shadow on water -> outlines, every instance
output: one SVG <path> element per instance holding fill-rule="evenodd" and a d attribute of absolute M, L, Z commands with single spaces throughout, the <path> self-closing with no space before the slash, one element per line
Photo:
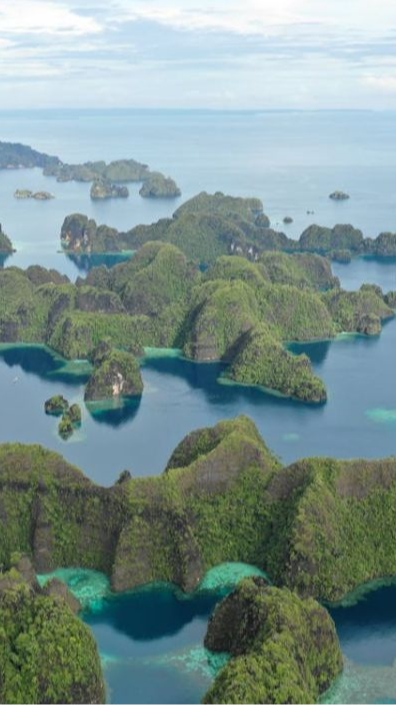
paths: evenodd
<path fill-rule="evenodd" d="M 76 386 L 87 383 L 89 375 L 86 371 L 78 372 L 74 367 L 73 372 L 67 370 L 67 361 L 55 355 L 49 350 L 44 347 L 34 346 L 24 346 L 16 346 L 0 348 L 0 357 L 8 367 L 18 366 L 25 372 L 36 376 L 43 380 L 56 380 L 66 385 Z"/>
<path fill-rule="evenodd" d="M 4 267 L 7 260 L 11 257 L 12 257 L 12 253 L 6 253 L 2 252 L 1 254 L 0 252 L 0 268 L 2 268 Z"/>
<path fill-rule="evenodd" d="M 330 606 L 329 609 L 335 622 L 338 635 L 340 639 L 343 651 L 347 657 L 356 662 L 367 665 L 392 665 L 396 658 L 396 585 L 393 580 L 393 584 L 382 586 L 369 592 L 356 602 L 345 606 Z"/>
<path fill-rule="evenodd" d="M 133 252 L 124 252 L 120 253 L 105 253 L 81 254 L 67 253 L 65 257 L 76 266 L 80 273 L 85 275 L 95 267 L 104 266 L 110 268 L 116 265 L 127 261 L 133 257 Z"/>
<path fill-rule="evenodd" d="M 104 623 L 110 626 L 117 632 L 123 634 L 136 641 L 150 641 L 175 635 L 198 617 L 207 618 L 211 613 L 222 595 L 220 591 L 216 593 L 199 594 L 192 597 L 182 598 L 178 590 L 167 583 L 156 588 L 151 587 L 104 599 L 100 611 L 84 612 L 84 621 L 93 626 Z"/>
<path fill-rule="evenodd" d="M 174 377 L 184 381 L 193 390 L 200 390 L 211 405 L 221 405 L 222 407 L 233 406 L 238 402 L 264 408 L 268 406 L 273 407 L 283 407 L 300 409 L 303 407 L 308 410 L 318 411 L 318 405 L 307 404 L 288 398 L 282 397 L 258 387 L 235 383 L 223 376 L 228 366 L 222 363 L 197 363 L 178 356 L 174 357 L 157 357 L 144 359 L 142 366 L 143 380 L 145 370 Z"/>
<path fill-rule="evenodd" d="M 114 428 L 120 427 L 132 420 L 138 413 L 141 402 L 141 397 L 136 398 L 125 399 L 112 406 L 107 405 L 105 407 L 99 403 L 86 403 L 87 410 L 94 421 L 99 424 L 105 424 Z"/>

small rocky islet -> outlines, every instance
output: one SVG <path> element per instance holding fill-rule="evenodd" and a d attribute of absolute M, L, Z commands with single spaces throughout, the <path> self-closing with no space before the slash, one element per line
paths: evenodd
<path fill-rule="evenodd" d="M 14 194 L 14 198 L 21 200 L 31 199 L 43 201 L 48 200 L 55 198 L 54 195 L 47 191 L 42 191 L 34 192 L 30 190 L 26 189 L 17 189 Z"/>
<path fill-rule="evenodd" d="M 70 405 L 67 399 L 61 395 L 56 395 L 46 400 L 44 406 L 45 414 L 60 417 L 58 428 L 59 435 L 66 441 L 73 433 L 75 429 L 81 426 L 82 416 L 81 407 L 76 403 Z"/>

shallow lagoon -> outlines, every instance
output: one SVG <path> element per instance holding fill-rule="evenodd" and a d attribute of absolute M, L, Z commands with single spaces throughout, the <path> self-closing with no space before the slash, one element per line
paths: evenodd
<path fill-rule="evenodd" d="M 54 575 L 64 580 L 84 605 L 83 619 L 92 629 L 99 646 L 108 687 L 108 701 L 114 703 L 199 703 L 218 670 L 226 661 L 225 655 L 212 655 L 202 647 L 208 620 L 215 606 L 243 577 L 261 573 L 252 567 L 241 564 L 225 564 L 209 572 L 198 590 L 189 597 L 170 584 L 156 584 L 119 595 L 110 594 L 108 581 L 103 574 L 83 569 L 59 570 L 48 576 L 41 576 L 42 583 Z M 342 604 L 329 607 L 336 624 L 345 660 L 344 672 L 331 689 L 322 699 L 322 703 L 352 703 L 395 702 L 396 696 L 396 583 L 391 581 L 367 592 L 350 595 Z"/>

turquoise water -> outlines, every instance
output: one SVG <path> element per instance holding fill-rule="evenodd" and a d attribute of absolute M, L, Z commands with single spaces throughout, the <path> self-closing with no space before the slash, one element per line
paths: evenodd
<path fill-rule="evenodd" d="M 103 158 L 134 157 L 174 177 L 182 187 L 183 197 L 176 202 L 145 200 L 131 184 L 129 200 L 91 202 L 88 184 L 58 184 L 37 170 L 0 172 L 0 220 L 19 252 L 0 261 L 0 266 L 39 264 L 54 267 L 75 279 L 103 261 L 111 266 L 125 256 L 78 258 L 59 253 L 59 232 L 65 215 L 79 211 L 121 229 L 169 215 L 182 202 L 202 189 L 260 197 L 276 228 L 286 214 L 295 218 L 291 226 L 280 226 L 293 238 L 312 222 L 331 226 L 338 222 L 350 222 L 372 236 L 383 230 L 394 230 L 396 211 L 396 113 L 279 113 L 91 112 L 39 112 L 0 114 L 0 139 L 23 142 L 72 162 Z M 108 410 L 83 407 L 83 425 L 67 443 L 57 436 L 57 421 L 44 414 L 44 401 L 54 393 L 62 393 L 72 402 L 82 402 L 84 386 L 90 370 L 86 363 L 66 363 L 42 347 L 21 346 L 0 348 L 0 441 L 38 442 L 60 452 L 97 481 L 110 486 L 124 468 L 136 475 L 159 474 L 175 446 L 189 431 L 244 412 L 254 419 L 268 444 L 286 463 L 308 455 L 379 457 L 396 453 L 396 395 L 394 381 L 394 352 L 396 345 L 396 321 L 389 323 L 379 338 L 344 336 L 335 341 L 295 347 L 308 353 L 330 391 L 328 403 L 318 408 L 275 397 L 256 389 L 218 383 L 223 366 L 193 364 L 174 355 L 151 355 L 143 364 L 145 390 L 141 401 Z M 81 597 L 85 605 L 84 618 L 92 628 L 101 650 L 111 702 L 199 702 L 212 680 L 216 668 L 201 644 L 210 613 L 228 583 L 224 572 L 214 577 L 210 592 L 204 590 L 185 600 L 172 586 L 158 586 L 113 598 L 103 576 L 63 571 L 63 577 Z M 328 697 L 327 702 L 396 702 L 396 644 L 395 587 L 387 587 L 367 595 L 358 605 L 332 609 L 347 661 L 344 675 Z M 396 261 L 358 259 L 347 265 L 334 264 L 334 271 L 347 289 L 355 289 L 366 281 L 380 284 L 385 290 L 396 289 Z M 47 202 L 13 199 L 15 188 L 52 191 L 57 198 Z M 337 187 L 351 194 L 350 201 L 335 204 L 327 195 Z"/>
<path fill-rule="evenodd" d="M 99 646 L 108 688 L 108 701 L 114 703 L 195 703 L 200 701 L 212 682 L 215 674 L 226 661 L 224 656 L 211 654 L 204 649 L 203 642 L 209 618 L 216 604 L 244 577 L 264 574 L 256 568 L 243 564 L 223 564 L 207 574 L 203 582 L 196 592 L 187 596 L 170 584 L 158 584 L 119 595 L 111 594 L 107 580 L 102 574 L 86 570 L 59 570 L 52 574 L 39 577 L 42 584 L 55 575 L 65 581 L 84 606 L 83 619 L 92 629 Z"/>
<path fill-rule="evenodd" d="M 108 580 L 103 574 L 84 569 L 61 569 L 51 574 L 39 577 L 41 585 L 54 576 L 64 580 L 83 605 L 82 618 L 92 629 L 99 646 L 108 689 L 108 703 L 199 703 L 216 674 L 226 661 L 226 655 L 214 655 L 203 648 L 203 641 L 209 618 L 216 604 L 244 577 L 262 573 L 253 567 L 243 564 L 224 564 L 208 572 L 196 593 L 186 596 L 170 584 L 157 584 L 119 595 L 111 594 Z M 396 701 L 396 584 L 394 580 L 382 585 L 378 582 L 366 592 L 357 590 L 340 605 L 329 608 L 335 622 L 345 660 L 344 672 L 331 689 L 323 698 L 323 703 L 390 703 Z"/>

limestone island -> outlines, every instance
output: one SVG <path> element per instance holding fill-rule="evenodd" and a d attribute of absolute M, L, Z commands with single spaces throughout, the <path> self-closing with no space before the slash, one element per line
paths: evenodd
<path fill-rule="evenodd" d="M 293 218 L 290 216 L 285 216 L 283 219 L 283 223 L 285 224 L 289 224 L 293 223 Z"/>
<path fill-rule="evenodd" d="M 243 580 L 234 592 L 221 602 L 210 619 L 205 639 L 205 647 L 211 651 L 231 654 L 231 659 L 222 670 L 204 698 L 203 703 L 316 703 L 321 695 L 328 689 L 343 669 L 343 658 L 334 623 L 326 609 L 313 599 L 302 599 L 295 593 L 283 588 L 269 587 L 265 580 L 257 577 Z"/>
<path fill-rule="evenodd" d="M 143 384 L 139 364 L 134 355 L 125 351 L 110 349 L 100 354 L 96 351 L 93 356 L 95 361 L 94 371 L 86 387 L 84 397 L 85 401 L 101 401 L 111 399 L 118 399 L 128 397 L 141 397 L 143 390 Z"/>
<path fill-rule="evenodd" d="M 96 648 L 88 629 L 72 613 L 79 605 L 67 604 L 57 584 L 43 593 L 35 584 L 35 574 L 77 565 L 104 572 L 110 577 L 112 590 L 118 593 L 155 582 L 172 582 L 186 592 L 194 591 L 210 569 L 225 562 L 248 562 L 267 574 L 271 587 L 262 578 L 247 579 L 217 607 L 208 627 L 204 645 L 214 651 L 226 651 L 232 656 L 205 697 L 205 702 L 317 702 L 343 668 L 342 660 L 333 622 L 322 604 L 337 601 L 366 582 L 396 573 L 396 553 L 393 546 L 394 512 L 396 497 L 396 457 L 379 460 L 337 460 L 330 458 L 309 458 L 284 467 L 266 445 L 252 420 L 243 416 L 192 432 L 176 446 L 162 475 L 149 478 L 131 478 L 127 472 L 110 488 L 98 486 L 60 456 L 37 445 L 0 444 L 0 604 L 4 618 L 0 692 L 2 701 L 11 702 L 102 702 L 103 685 Z M 23 629 L 27 660 L 15 663 L 15 643 Z M 42 618 L 32 621 L 28 617 L 37 609 Z M 75 675 L 64 683 L 64 669 Z M 45 677 L 31 677 L 45 672 Z"/>
<path fill-rule="evenodd" d="M 139 192 L 142 197 L 149 198 L 175 198 L 181 196 L 181 191 L 174 180 L 170 177 L 166 177 L 162 174 L 158 172 L 152 172 L 148 178 L 144 182 Z"/>
<path fill-rule="evenodd" d="M 54 195 L 46 191 L 33 192 L 27 189 L 17 189 L 14 194 L 14 197 L 20 200 L 26 199 L 45 200 L 50 200 L 56 197 Z"/>
<path fill-rule="evenodd" d="M 98 179 L 93 182 L 90 191 L 90 196 L 92 200 L 102 200 L 112 198 L 129 198 L 129 189 L 125 186 L 115 184 L 110 181 L 106 179 Z"/>
<path fill-rule="evenodd" d="M 218 192 L 214 194 L 202 192 L 185 203 L 175 211 L 172 218 L 164 218 L 150 225 L 138 225 L 123 233 L 106 225 L 99 225 L 93 220 L 84 215 L 76 213 L 66 217 L 62 226 L 60 236 L 63 249 L 74 253 L 136 251 L 147 242 L 158 240 L 171 243 L 183 251 L 190 259 L 198 262 L 205 267 L 211 266 L 219 255 L 233 255 L 245 257 L 256 263 L 262 254 L 270 251 L 290 253 L 315 253 L 340 261 L 349 261 L 352 257 L 363 256 L 396 257 L 396 233 L 387 232 L 381 233 L 375 238 L 364 237 L 362 231 L 349 224 L 338 224 L 331 228 L 314 224 L 305 229 L 298 240 L 291 239 L 284 233 L 271 229 L 269 217 L 263 212 L 263 204 L 259 199 L 231 197 Z"/>
<path fill-rule="evenodd" d="M 254 262 L 237 255 L 220 255 L 205 271 L 175 245 L 157 240 L 143 245 L 131 259 L 110 269 L 104 267 L 94 268 L 85 280 L 79 279 L 73 284 L 63 277 L 45 270 L 12 268 L 0 271 L 2 306 L 0 313 L 0 342 L 45 344 L 67 359 L 90 359 L 94 364 L 93 376 L 86 390 L 86 400 L 115 399 L 141 395 L 142 387 L 138 360 L 147 348 L 179 348 L 187 358 L 200 362 L 222 361 L 225 367 L 220 380 L 251 385 L 307 403 L 324 403 L 327 397 L 325 385 L 315 372 L 308 357 L 290 352 L 289 341 L 304 342 L 334 338 L 341 332 L 379 335 L 384 321 L 394 316 L 394 296 L 373 285 L 363 285 L 359 291 L 343 291 L 328 259 L 312 253 L 263 252 Z M 78 237 L 91 237 L 93 225 L 88 220 L 84 234 L 77 230 Z M 67 232 L 74 237 L 71 225 Z"/>
<path fill-rule="evenodd" d="M 56 395 L 45 401 L 45 414 L 56 416 L 61 416 L 58 428 L 59 435 L 65 440 L 71 436 L 76 428 L 80 427 L 82 420 L 82 414 L 80 406 L 76 403 L 69 406 L 69 403 L 67 399 L 61 395 Z"/>
<path fill-rule="evenodd" d="M 329 195 L 329 198 L 336 201 L 340 201 L 347 200 L 350 198 L 349 194 L 339 190 L 336 190 Z"/>
<path fill-rule="evenodd" d="M 61 395 L 55 395 L 50 398 L 46 401 L 44 406 L 45 408 L 45 413 L 48 415 L 61 416 L 64 412 L 68 410 L 69 404 L 66 398 Z"/>

